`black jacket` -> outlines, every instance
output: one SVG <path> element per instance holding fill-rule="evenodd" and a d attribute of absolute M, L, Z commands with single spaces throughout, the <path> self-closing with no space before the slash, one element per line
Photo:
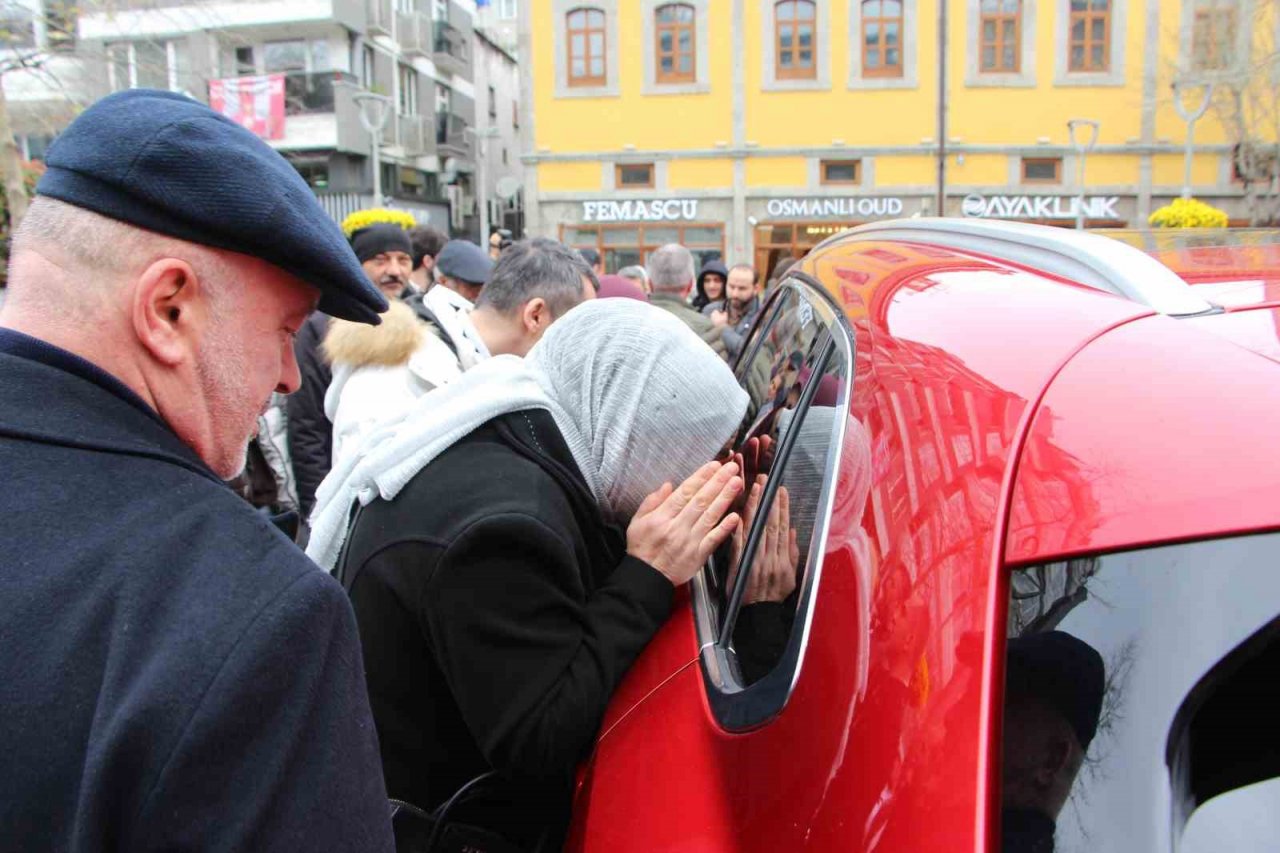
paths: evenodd
<path fill-rule="evenodd" d="M 0 584 L 0 847 L 22 851 L 297 850 L 391 850 L 390 827 L 354 619 L 342 590 L 263 517 L 229 490 L 145 403 L 111 376 L 69 353 L 13 331 L 0 330 L 0 516 L 4 523 Z"/>
<path fill-rule="evenodd" d="M 477 429 L 425 467 L 392 502 L 376 501 L 358 512 L 339 571 L 356 607 L 389 794 L 427 808 L 437 805 L 470 779 L 493 767 L 505 777 L 460 816 L 530 845 L 547 822 L 563 830 L 574 766 L 588 754 L 608 701 L 623 674 L 670 613 L 673 586 L 648 564 L 626 555 L 622 531 L 605 524 L 551 417 L 542 410 L 505 415 Z"/>
<path fill-rule="evenodd" d="M 301 373 L 301 387 L 287 398 L 288 433 L 291 456 L 297 485 L 300 511 L 303 520 L 307 519 L 314 507 L 316 490 L 331 468 L 333 434 L 332 425 L 324 412 L 324 398 L 332 379 L 331 370 L 321 351 L 321 345 L 327 332 L 330 318 L 316 311 L 300 329 L 294 344 L 295 356 Z"/>
<path fill-rule="evenodd" d="M 744 312 L 742 318 L 735 324 L 722 327 L 722 339 L 724 343 L 726 354 L 726 359 L 730 365 L 734 364 L 762 308 L 760 297 L 754 296 Z M 722 299 L 708 304 L 702 308 L 702 314 L 709 317 L 713 312 L 726 310 L 727 300 Z"/>

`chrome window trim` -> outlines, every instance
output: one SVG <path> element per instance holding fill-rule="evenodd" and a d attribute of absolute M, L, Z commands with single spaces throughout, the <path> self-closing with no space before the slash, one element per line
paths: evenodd
<path fill-rule="evenodd" d="M 921 218 L 874 222 L 830 237 L 829 242 L 896 241 L 925 243 L 1010 261 L 1120 296 L 1172 317 L 1203 315 L 1221 310 L 1197 294 L 1185 280 L 1153 257 L 1128 244 L 1094 233 L 1027 223 L 971 218 Z"/>
<path fill-rule="evenodd" d="M 842 358 L 845 375 L 836 404 L 837 417 L 833 418 L 828 467 L 819 500 L 807 566 L 797 605 L 797 616 L 782 657 L 769 675 L 750 685 L 741 685 L 730 650 L 719 643 L 718 626 L 719 614 L 706 578 L 707 568 L 694 578 L 692 588 L 693 607 L 703 675 L 710 708 L 718 724 L 727 731 L 745 731 L 766 724 L 784 710 L 798 682 L 811 634 L 813 615 L 825 561 L 837 483 L 835 472 L 841 459 L 854 379 L 854 338 L 845 316 L 828 293 L 816 281 L 796 271 L 778 289 L 778 294 L 787 289 L 798 290 L 800 297 L 814 308 L 830 332 L 834 345 L 827 368 Z M 781 297 L 775 294 L 770 304 Z"/>

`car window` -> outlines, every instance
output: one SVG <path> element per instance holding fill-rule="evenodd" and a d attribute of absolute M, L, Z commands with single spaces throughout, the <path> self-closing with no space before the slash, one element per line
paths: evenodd
<path fill-rule="evenodd" d="M 738 378 L 751 400 L 735 444 L 748 487 L 738 508 L 750 522 L 714 556 L 699 582 L 706 594 L 694 602 L 705 610 L 700 621 L 716 641 L 716 674 L 726 695 L 760 684 L 768 700 L 734 710 L 732 723 L 746 725 L 781 709 L 797 671 L 802 633 L 812 596 L 814 574 L 822 556 L 826 522 L 835 475 L 833 460 L 846 429 L 852 348 L 846 326 L 825 295 L 805 283 L 793 280 L 785 284 L 762 316 L 737 367 Z M 784 540 L 772 533 L 784 510 L 795 538 Z M 750 497 L 752 484 L 759 488 L 759 499 L 752 513 Z M 776 510 L 773 528 L 769 513 Z"/>
<path fill-rule="evenodd" d="M 1276 809 L 1258 810 L 1258 790 L 1276 792 L 1266 781 L 1280 775 L 1280 739 L 1273 724 L 1275 671 L 1280 654 L 1280 533 L 1181 544 L 1069 560 L 1015 570 L 1011 576 L 1004 698 L 1001 803 L 1003 851 L 1050 849 L 1058 851 L 1201 850 L 1208 827 L 1229 824 L 1252 839 L 1241 847 L 1220 844 L 1216 849 L 1273 849 L 1277 830 Z"/>

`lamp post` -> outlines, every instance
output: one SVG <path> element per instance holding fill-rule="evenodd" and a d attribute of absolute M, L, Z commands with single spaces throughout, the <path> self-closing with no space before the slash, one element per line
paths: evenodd
<path fill-rule="evenodd" d="M 390 115 L 391 97 L 370 92 L 359 92 L 352 96 L 359 109 L 359 119 L 362 126 L 371 136 L 371 162 L 373 174 L 373 184 L 374 206 L 379 206 L 383 203 L 382 198 L 380 149 L 380 136 Z"/>
<path fill-rule="evenodd" d="M 1184 156 L 1184 178 L 1181 197 L 1185 199 L 1191 198 L 1193 143 L 1194 128 L 1196 123 L 1206 112 L 1210 104 L 1214 89 L 1214 83 L 1206 83 L 1201 86 L 1203 93 L 1200 103 L 1195 110 L 1188 112 L 1183 100 L 1183 92 L 1192 87 L 1175 80 L 1172 85 L 1175 110 L 1187 125 Z"/>
<path fill-rule="evenodd" d="M 1094 120 L 1082 119 L 1071 119 L 1067 123 L 1070 144 L 1076 149 L 1078 162 L 1076 218 L 1076 230 L 1083 230 L 1085 221 L 1084 211 L 1085 201 L 1084 191 L 1085 183 L 1085 161 L 1087 153 L 1095 147 L 1099 135 L 1100 123 Z M 1089 136 L 1084 136 L 1084 130 L 1089 131 Z"/>
<path fill-rule="evenodd" d="M 467 126 L 464 130 L 464 135 L 469 136 L 474 140 L 475 146 L 477 189 L 477 195 L 480 201 L 480 242 L 487 252 L 487 242 L 489 238 L 489 213 L 487 193 L 487 140 L 498 136 L 500 132 L 497 127 L 490 127 L 480 130 Z"/>

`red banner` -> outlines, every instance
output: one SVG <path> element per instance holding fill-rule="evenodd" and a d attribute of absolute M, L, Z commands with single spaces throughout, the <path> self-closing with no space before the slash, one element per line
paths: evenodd
<path fill-rule="evenodd" d="M 276 140 L 284 138 L 285 118 L 285 78 L 282 73 L 268 75 L 240 77 L 209 81 L 209 99 L 211 108 L 238 123 L 263 139 Z"/>

